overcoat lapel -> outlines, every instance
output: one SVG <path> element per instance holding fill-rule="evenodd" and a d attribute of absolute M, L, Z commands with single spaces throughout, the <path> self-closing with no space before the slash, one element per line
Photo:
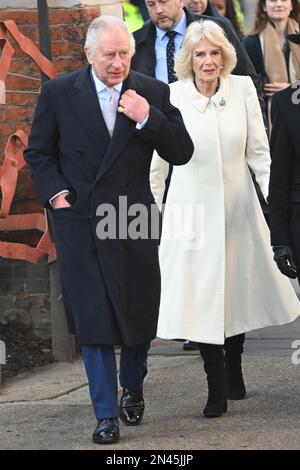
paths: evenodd
<path fill-rule="evenodd" d="M 135 131 L 136 127 L 136 123 L 121 113 L 117 113 L 116 121 L 113 134 L 106 152 L 101 166 L 97 176 L 95 181 L 97 181 L 104 175 L 117 159 L 120 153 L 124 148 L 127 144 L 132 135 Z M 128 89 L 132 89 L 139 93 L 138 85 L 137 85 L 134 73 L 131 72 L 126 80 L 123 84 L 120 97 Z"/>
<path fill-rule="evenodd" d="M 78 116 L 83 126 L 86 130 L 102 156 L 104 156 L 111 140 L 102 114 L 97 95 L 90 78 L 89 67 L 80 72 L 75 81 L 73 87 L 68 90 L 71 100 Z"/>

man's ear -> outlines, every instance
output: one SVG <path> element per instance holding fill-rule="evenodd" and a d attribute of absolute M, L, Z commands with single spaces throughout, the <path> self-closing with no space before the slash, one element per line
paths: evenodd
<path fill-rule="evenodd" d="M 91 55 L 87 47 L 84 47 L 84 51 L 86 56 L 89 63 L 90 64 L 92 64 L 93 63 Z"/>

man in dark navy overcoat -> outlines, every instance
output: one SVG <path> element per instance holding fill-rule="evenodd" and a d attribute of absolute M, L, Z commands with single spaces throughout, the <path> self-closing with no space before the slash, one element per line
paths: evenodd
<path fill-rule="evenodd" d="M 144 410 L 143 380 L 147 372 L 147 354 L 151 339 L 155 339 L 160 299 L 160 275 L 158 259 L 158 232 L 150 227 L 157 213 L 149 182 L 149 171 L 153 150 L 157 150 L 160 156 L 173 165 L 181 165 L 188 162 L 193 152 L 193 144 L 184 126 L 180 112 L 169 103 L 169 86 L 130 70 L 131 57 L 134 51 L 134 40 L 123 21 L 114 17 L 102 16 L 94 20 L 88 29 L 85 50 L 90 65 L 83 70 L 60 77 L 44 84 L 39 99 L 25 158 L 28 163 L 41 201 L 51 212 L 54 223 L 54 235 L 65 304 L 71 331 L 75 333 L 81 346 L 94 409 L 98 422 L 92 438 L 95 443 L 110 443 L 119 440 L 118 414 L 127 425 L 140 425 Z M 117 399 L 117 374 L 114 345 L 121 345 L 120 372 L 120 383 L 123 388 L 119 414 Z"/>

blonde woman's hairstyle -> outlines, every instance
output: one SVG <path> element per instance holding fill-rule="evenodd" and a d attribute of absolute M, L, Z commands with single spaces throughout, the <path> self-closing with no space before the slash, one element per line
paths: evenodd
<path fill-rule="evenodd" d="M 229 75 L 235 67 L 237 62 L 236 52 L 234 47 L 228 40 L 222 28 L 214 22 L 209 20 L 203 20 L 191 23 L 187 29 L 184 38 L 181 48 L 175 60 L 175 71 L 179 80 L 184 80 L 195 77 L 192 67 L 192 55 L 195 47 L 201 39 L 207 39 L 216 47 L 220 48 L 223 60 L 223 67 L 221 71 L 221 76 L 225 77 Z"/>

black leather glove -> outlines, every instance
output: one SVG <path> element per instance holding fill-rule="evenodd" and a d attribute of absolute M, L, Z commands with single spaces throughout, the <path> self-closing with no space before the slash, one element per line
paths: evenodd
<path fill-rule="evenodd" d="M 291 247 L 288 245 L 282 245 L 280 246 L 273 246 L 274 259 L 281 273 L 290 278 L 295 279 L 298 274 L 298 269 L 294 259 Z"/>

